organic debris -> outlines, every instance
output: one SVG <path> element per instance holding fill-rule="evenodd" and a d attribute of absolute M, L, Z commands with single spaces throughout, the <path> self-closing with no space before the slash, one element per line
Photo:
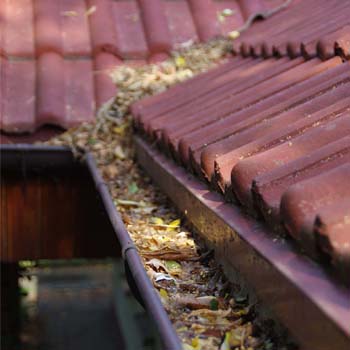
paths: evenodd
<path fill-rule="evenodd" d="M 175 211 L 166 198 L 151 182 L 134 161 L 134 152 L 132 137 L 131 117 L 128 112 L 130 104 L 143 97 L 163 91 L 174 84 L 206 70 L 224 60 L 229 55 L 230 43 L 226 40 L 219 40 L 207 44 L 194 46 L 190 49 L 183 49 L 173 54 L 172 58 L 162 64 L 131 68 L 127 66 L 120 67 L 113 72 L 112 77 L 118 87 L 117 95 L 99 111 L 95 123 L 81 125 L 49 141 L 50 145 L 69 145 L 78 156 L 84 150 L 92 153 L 127 228 L 143 260 L 147 272 L 163 303 L 186 350 L 201 349 L 205 350 L 214 349 L 271 349 L 271 339 L 262 332 L 257 332 L 251 322 L 253 308 L 246 299 L 236 293 L 238 288 L 229 283 L 222 272 L 211 257 L 211 252 L 201 252 L 191 232 L 183 226 Z"/>

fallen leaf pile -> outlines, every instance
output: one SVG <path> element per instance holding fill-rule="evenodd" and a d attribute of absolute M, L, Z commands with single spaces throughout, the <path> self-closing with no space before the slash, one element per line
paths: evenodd
<path fill-rule="evenodd" d="M 201 349 L 205 350 L 214 349 L 226 350 L 233 349 L 288 349 L 272 342 L 270 336 L 255 325 L 253 307 L 244 296 L 240 295 L 239 287 L 228 282 L 220 267 L 216 265 L 209 252 L 201 251 L 190 231 L 184 227 L 167 198 L 152 184 L 150 178 L 136 165 L 132 140 L 131 116 L 127 113 L 131 103 L 143 97 L 163 91 L 177 82 L 182 81 L 219 63 L 229 54 L 230 44 L 227 40 L 218 40 L 210 43 L 183 48 L 177 52 L 167 61 L 159 65 L 151 65 L 143 67 L 121 66 L 113 72 L 112 76 L 118 88 L 116 97 L 110 101 L 99 111 L 95 123 L 81 125 L 49 141 L 50 145 L 69 145 L 78 156 L 84 151 L 91 152 L 94 156 L 100 171 L 109 187 L 110 193 L 139 252 L 143 259 L 148 276 L 157 290 L 164 306 L 186 350 Z"/>

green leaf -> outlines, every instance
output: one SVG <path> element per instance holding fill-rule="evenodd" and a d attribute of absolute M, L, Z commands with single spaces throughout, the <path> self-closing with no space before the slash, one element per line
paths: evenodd
<path fill-rule="evenodd" d="M 88 140 L 88 144 L 91 145 L 93 145 L 97 143 L 97 140 L 93 138 L 91 138 Z"/>
<path fill-rule="evenodd" d="M 128 187 L 128 189 L 129 193 L 134 194 L 138 192 L 139 190 L 139 189 L 136 183 L 134 182 L 132 182 Z"/>
<path fill-rule="evenodd" d="M 179 270 L 181 269 L 181 265 L 178 262 L 171 260 L 167 261 L 165 261 L 165 265 L 168 270 Z"/>
<path fill-rule="evenodd" d="M 210 309 L 214 311 L 217 310 L 218 310 L 218 308 L 219 304 L 217 299 L 213 298 L 210 302 Z"/>

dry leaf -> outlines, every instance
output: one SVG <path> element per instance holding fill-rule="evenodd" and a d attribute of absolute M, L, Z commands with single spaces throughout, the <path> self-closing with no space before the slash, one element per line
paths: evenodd
<path fill-rule="evenodd" d="M 91 6 L 85 13 L 85 14 L 87 17 L 91 15 L 95 12 L 96 12 L 97 8 L 96 6 Z"/>
<path fill-rule="evenodd" d="M 60 13 L 62 14 L 60 15 L 67 17 L 77 17 L 78 15 L 79 14 L 75 11 L 65 11 Z"/>

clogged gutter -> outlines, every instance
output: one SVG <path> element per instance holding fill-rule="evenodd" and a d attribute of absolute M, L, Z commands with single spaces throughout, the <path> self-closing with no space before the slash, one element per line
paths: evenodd
<path fill-rule="evenodd" d="M 116 207 L 121 214 L 125 224 L 142 258 L 149 277 L 158 291 L 163 304 L 178 334 L 184 345 L 184 349 L 288 349 L 288 346 L 271 337 L 268 328 L 258 326 L 254 318 L 254 307 L 240 293 L 239 287 L 228 282 L 220 268 L 212 259 L 210 252 L 204 252 L 197 243 L 192 232 L 183 226 L 176 212 L 166 198 L 151 182 L 134 161 L 134 152 L 132 140 L 131 115 L 127 112 L 131 103 L 143 97 L 157 93 L 180 81 L 184 80 L 215 65 L 229 54 L 230 45 L 225 39 L 207 44 L 196 46 L 173 54 L 172 58 L 158 66 L 153 65 L 134 68 L 124 66 L 111 73 L 118 88 L 117 96 L 101 109 L 94 124 L 85 124 L 71 130 L 49 141 L 49 145 L 69 145 L 78 157 L 82 150 L 91 152 L 94 156 L 99 169 L 108 186 Z"/>

